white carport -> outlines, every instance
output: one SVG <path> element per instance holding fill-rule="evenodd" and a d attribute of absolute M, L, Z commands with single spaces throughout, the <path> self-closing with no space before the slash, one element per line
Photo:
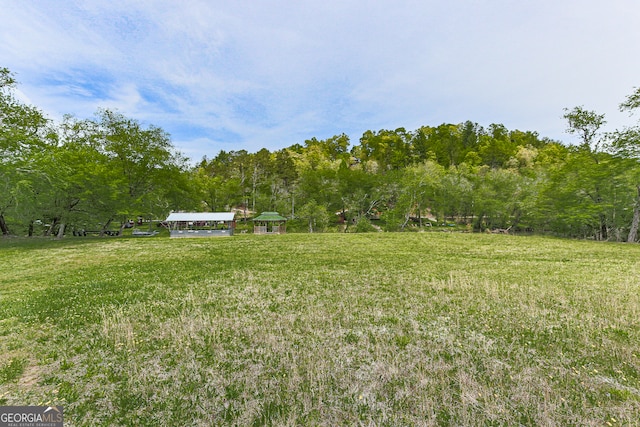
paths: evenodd
<path fill-rule="evenodd" d="M 172 212 L 165 221 L 169 227 L 171 237 L 199 237 L 232 236 L 235 228 L 235 214 L 232 212 Z"/>

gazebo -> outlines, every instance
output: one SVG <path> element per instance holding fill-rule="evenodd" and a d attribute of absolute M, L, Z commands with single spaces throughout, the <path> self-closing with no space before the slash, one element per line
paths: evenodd
<path fill-rule="evenodd" d="M 276 212 L 264 212 L 257 217 L 253 219 L 254 223 L 254 234 L 286 234 L 286 218 L 281 216 Z"/>
<path fill-rule="evenodd" d="M 172 212 L 165 221 L 169 224 L 170 237 L 202 237 L 225 236 L 232 236 L 235 228 L 235 214 L 232 212 Z"/>

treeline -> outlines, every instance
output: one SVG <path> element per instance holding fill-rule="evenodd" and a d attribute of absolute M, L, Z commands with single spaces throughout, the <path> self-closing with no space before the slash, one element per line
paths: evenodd
<path fill-rule="evenodd" d="M 558 235 L 603 240 L 636 240 L 637 230 L 633 226 L 638 216 L 638 188 L 640 173 L 637 157 L 623 151 L 620 135 L 599 135 L 598 130 L 602 123 L 572 123 L 570 129 L 589 138 L 577 146 L 568 146 L 541 137 L 535 132 L 510 131 L 498 123 L 485 128 L 471 122 L 422 127 L 414 131 L 402 129 L 365 132 L 357 145 L 352 146 L 346 135 L 335 136 L 326 140 L 310 139 L 302 144 L 271 152 L 264 149 L 252 154 L 245 151 L 220 152 L 214 159 L 203 159 L 194 171 L 202 192 L 200 197 L 210 210 L 224 210 L 234 206 L 245 206 L 249 212 L 275 210 L 304 223 L 304 228 L 314 232 L 333 228 L 337 220 L 340 230 L 371 230 L 375 227 L 388 231 L 399 231 L 435 225 L 454 225 L 475 231 L 498 231 L 554 233 Z M 565 113 L 568 120 L 598 118 L 592 113 L 577 108 Z"/>
<path fill-rule="evenodd" d="M 108 110 L 100 110 L 92 120 L 79 120 L 68 115 L 60 124 L 51 123 L 37 108 L 19 103 L 13 93 L 15 79 L 8 69 L 0 69 L 0 230 L 3 235 L 39 234 L 63 236 L 65 232 L 83 229 L 102 233 L 124 227 L 130 218 L 141 216 L 149 218 L 178 207 L 188 198 L 190 173 L 185 158 L 175 150 L 167 133 L 158 127 L 144 127 L 137 121 Z"/>
<path fill-rule="evenodd" d="M 485 128 L 473 122 L 427 126 L 411 131 L 405 129 L 368 131 L 355 144 L 344 134 L 321 140 L 315 138 L 275 151 L 222 151 L 192 167 L 172 145 L 169 136 L 161 128 L 143 126 L 138 122 L 108 110 L 99 111 L 93 120 L 78 120 L 70 116 L 57 126 L 45 119 L 37 109 L 18 103 L 12 95 L 14 80 L 6 68 L 0 74 L 0 138 L 2 185 L 0 196 L 0 228 L 3 234 L 65 233 L 70 228 L 122 228 L 134 217 L 162 219 L 170 210 L 238 211 L 238 218 L 249 220 L 256 212 L 277 211 L 291 219 L 289 230 L 311 231 L 399 231 L 451 225 L 475 231 L 496 230 L 543 233 L 602 240 L 636 241 L 640 210 L 640 130 L 637 125 L 612 133 L 602 133 L 605 117 L 579 107 L 564 112 L 569 132 L 579 136 L 581 143 L 572 147 L 541 137 L 536 133 L 509 129 L 495 123 Z M 640 89 L 620 104 L 623 111 L 632 111 L 640 107 Z"/>

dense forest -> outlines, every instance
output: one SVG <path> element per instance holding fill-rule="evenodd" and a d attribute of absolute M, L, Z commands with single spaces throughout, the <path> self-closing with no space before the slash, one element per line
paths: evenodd
<path fill-rule="evenodd" d="M 602 131 L 606 117 L 578 106 L 564 111 L 568 132 L 579 136 L 580 144 L 570 146 L 544 138 L 534 131 L 509 130 L 499 123 L 484 127 L 472 122 L 405 129 L 366 131 L 356 143 L 343 134 L 322 140 L 314 138 L 276 151 L 221 151 L 193 165 L 174 147 L 168 134 L 159 127 L 147 126 L 112 110 L 99 110 L 93 119 L 78 119 L 69 115 L 60 123 L 51 122 L 38 108 L 20 103 L 15 96 L 15 78 L 9 70 L 0 68 L 0 230 L 3 235 L 64 235 L 78 229 L 121 230 L 133 219 L 163 219 L 171 210 L 236 211 L 239 224 L 264 211 L 277 211 L 290 218 L 289 230 L 314 232 L 329 231 L 403 231 L 442 227 L 477 231 L 545 233 L 571 237 L 637 242 L 640 217 L 640 123 L 608 134 Z M 640 88 L 621 102 L 620 110 L 632 113 L 640 108 Z"/>

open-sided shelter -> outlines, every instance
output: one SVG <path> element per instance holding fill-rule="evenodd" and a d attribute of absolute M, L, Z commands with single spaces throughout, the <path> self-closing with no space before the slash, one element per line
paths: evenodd
<path fill-rule="evenodd" d="M 169 227 L 171 237 L 199 237 L 232 236 L 235 228 L 235 214 L 232 212 L 172 212 L 165 220 Z"/>
<path fill-rule="evenodd" d="M 254 234 L 286 234 L 286 218 L 281 216 L 276 212 L 264 212 L 257 217 L 253 219 L 254 223 Z"/>

